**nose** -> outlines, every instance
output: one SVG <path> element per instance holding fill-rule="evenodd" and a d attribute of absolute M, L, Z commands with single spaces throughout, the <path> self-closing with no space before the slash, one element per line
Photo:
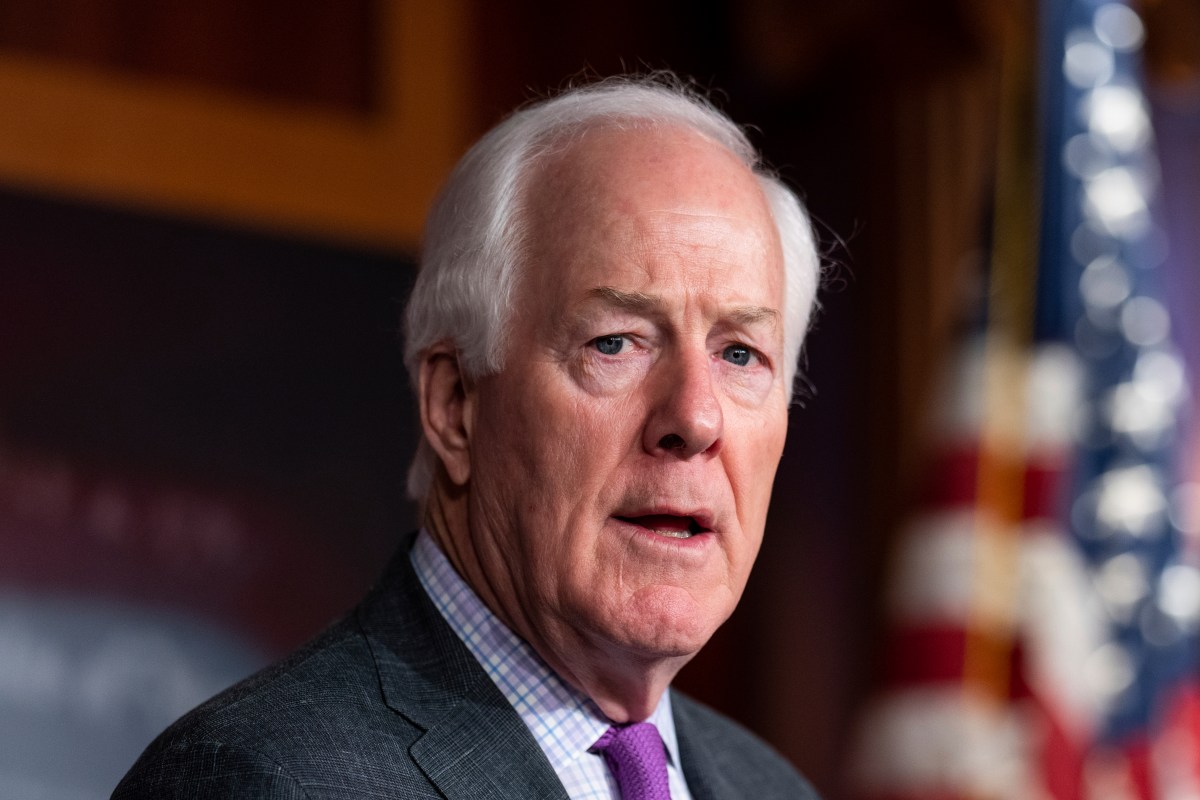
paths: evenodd
<path fill-rule="evenodd" d="M 646 452 L 656 455 L 688 459 L 700 454 L 714 454 L 719 451 L 723 433 L 723 411 L 715 388 L 708 354 L 704 351 L 679 357 L 670 368 L 663 370 L 656 384 L 655 394 L 643 434 L 643 446 Z"/>

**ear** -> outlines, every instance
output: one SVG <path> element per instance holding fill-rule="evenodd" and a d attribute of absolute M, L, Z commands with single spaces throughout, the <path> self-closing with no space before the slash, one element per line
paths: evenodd
<path fill-rule="evenodd" d="M 457 350 L 449 343 L 435 345 L 426 352 L 420 365 L 419 384 L 420 416 L 425 437 L 438 456 L 450 479 L 455 485 L 464 486 L 470 477 L 470 449 L 471 409 L 470 386 L 460 366 Z"/>

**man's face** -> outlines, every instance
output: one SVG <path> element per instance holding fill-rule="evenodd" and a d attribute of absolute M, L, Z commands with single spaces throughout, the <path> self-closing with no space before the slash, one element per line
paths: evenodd
<path fill-rule="evenodd" d="M 788 389 L 783 380 L 783 266 L 778 238 L 757 181 L 733 156 L 691 132 L 598 130 L 550 161 L 531 181 L 530 248 L 519 282 L 503 371 L 470 387 L 467 410 L 470 439 L 470 542 L 502 614 L 520 635 L 569 665 L 579 647 L 649 659 L 693 655 L 732 612 L 743 590 L 762 537 L 771 486 L 786 434 Z"/>

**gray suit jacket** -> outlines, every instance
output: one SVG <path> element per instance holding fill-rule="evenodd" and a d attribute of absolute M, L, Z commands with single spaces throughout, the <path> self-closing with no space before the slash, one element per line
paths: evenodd
<path fill-rule="evenodd" d="M 392 562 L 379 584 L 352 613 L 290 657 L 224 692 L 181 718 L 149 746 L 112 794 L 115 800 L 142 798 L 295 798 L 324 799 L 377 798 L 469 800 L 568 800 L 566 792 L 528 728 L 446 623 L 424 592 L 410 564 L 406 545 Z M 784 760 L 746 730 L 676 692 L 672 697 L 683 770 L 695 800 L 789 800 L 817 797 L 803 778 Z"/>

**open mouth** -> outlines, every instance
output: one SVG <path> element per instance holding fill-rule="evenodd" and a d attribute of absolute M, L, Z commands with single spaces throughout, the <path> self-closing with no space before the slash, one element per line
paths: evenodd
<path fill-rule="evenodd" d="M 627 517 L 617 516 L 621 521 L 641 527 L 651 532 L 665 537 L 679 539 L 687 539 L 697 534 L 707 532 L 709 529 L 699 524 L 694 517 L 660 514 Z"/>

